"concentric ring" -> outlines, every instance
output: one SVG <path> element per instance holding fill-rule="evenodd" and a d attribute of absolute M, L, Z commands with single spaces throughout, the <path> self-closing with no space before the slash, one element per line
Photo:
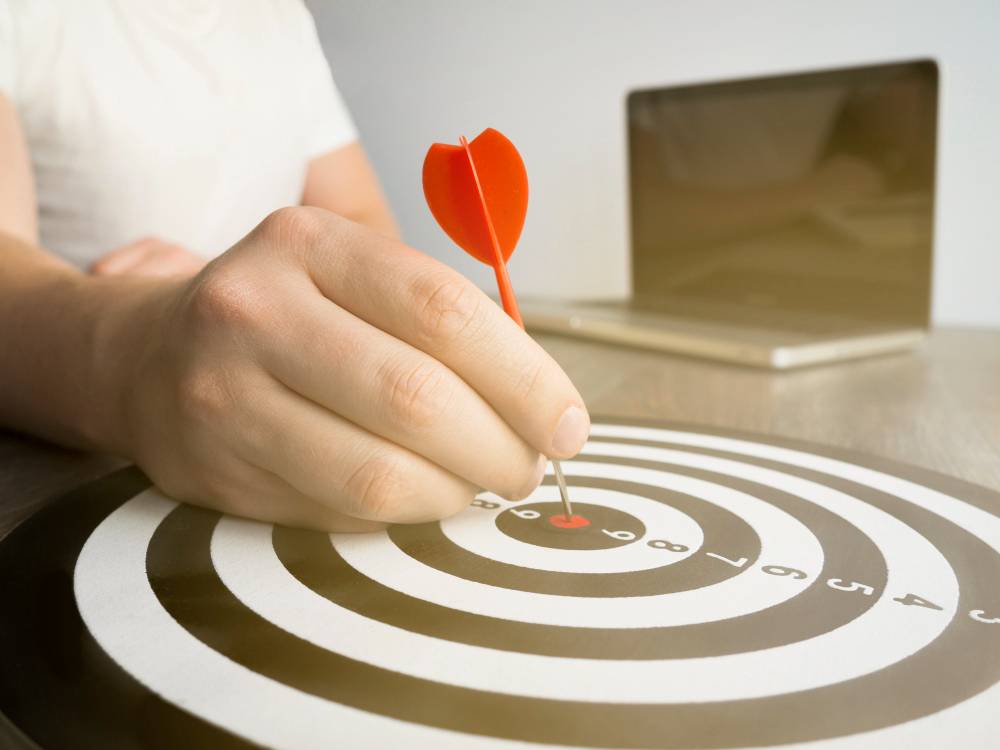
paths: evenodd
<path fill-rule="evenodd" d="M 502 534 L 493 520 L 506 509 L 541 501 L 487 502 L 452 521 L 351 538 L 269 527 L 175 504 L 151 491 L 94 515 L 75 563 L 74 591 L 83 625 L 113 662 L 162 701 L 249 742 L 284 748 L 341 743 L 353 746 L 492 747 L 503 740 L 588 747 L 703 748 L 756 747 L 828 739 L 881 729 L 879 743 L 920 717 L 943 733 L 956 712 L 937 713 L 982 693 L 1000 693 L 1000 552 L 1000 519 L 989 510 L 996 496 L 968 485 L 879 461 L 789 442 L 650 425 L 597 423 L 582 456 L 564 464 L 569 483 L 589 500 L 634 512 L 647 532 L 622 547 L 585 551 L 535 547 Z M 14 548 L 6 542 L 0 549 L 0 571 Z"/>
<path fill-rule="evenodd" d="M 694 539 L 670 533 L 670 539 L 660 541 L 652 531 L 642 550 L 645 570 L 630 570 L 627 578 L 613 572 L 559 573 L 514 564 L 475 553 L 473 544 L 463 547 L 461 534 L 445 534 L 446 523 L 392 527 L 388 533 L 394 545 L 417 561 L 448 574 L 487 585 L 530 592 L 584 597 L 643 596 L 670 593 L 709 586 L 739 574 L 744 568 L 721 565 L 709 558 L 694 556 Z M 683 513 L 697 525 L 704 545 L 704 531 L 727 538 L 727 547 L 738 559 L 744 557 L 750 565 L 760 556 L 761 540 L 751 525 L 726 506 L 659 486 L 579 474 L 570 476 L 567 481 L 575 489 L 601 490 L 637 498 L 645 498 Z M 650 541 L 678 542 L 683 539 L 691 549 L 680 553 L 648 547 Z M 554 478 L 548 475 L 542 488 L 555 488 Z M 495 530 L 481 521 L 478 526 L 488 535 Z M 481 514 L 469 512 L 463 516 L 473 522 Z M 747 509 L 753 517 L 754 505 Z"/>

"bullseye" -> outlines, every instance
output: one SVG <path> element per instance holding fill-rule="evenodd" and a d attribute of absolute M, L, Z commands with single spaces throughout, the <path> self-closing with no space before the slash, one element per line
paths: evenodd
<path fill-rule="evenodd" d="M 503 534 L 530 545 L 567 550 L 606 550 L 630 544 L 641 538 L 646 532 L 645 525 L 635 515 L 616 508 L 588 503 L 574 503 L 574 507 L 586 515 L 574 515 L 567 521 L 561 504 L 550 502 L 522 504 L 502 512 L 496 518 L 496 526 Z"/>
<path fill-rule="evenodd" d="M 584 517 L 575 515 L 569 518 L 564 515 L 557 515 L 549 518 L 548 523 L 561 529 L 574 530 L 583 528 L 590 525 L 590 521 Z"/>

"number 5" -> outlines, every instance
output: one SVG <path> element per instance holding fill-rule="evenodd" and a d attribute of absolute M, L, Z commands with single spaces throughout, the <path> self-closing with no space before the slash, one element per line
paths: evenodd
<path fill-rule="evenodd" d="M 860 591 L 864 594 L 869 596 L 873 595 L 874 589 L 869 586 L 855 582 L 853 582 L 848 585 L 842 585 L 844 584 L 843 580 L 831 578 L 827 582 L 828 586 L 834 589 L 847 592 Z"/>

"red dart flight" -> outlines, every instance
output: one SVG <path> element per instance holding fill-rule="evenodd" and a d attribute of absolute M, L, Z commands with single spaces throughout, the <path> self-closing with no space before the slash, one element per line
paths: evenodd
<path fill-rule="evenodd" d="M 522 231 L 528 205 L 528 181 L 523 161 L 511 141 L 494 129 L 488 128 L 471 142 L 462 137 L 458 146 L 436 143 L 428 150 L 423 167 L 423 188 L 430 210 L 444 231 L 469 254 L 494 268 L 503 306 L 508 315 L 524 328 L 505 266 L 513 252 Z"/>

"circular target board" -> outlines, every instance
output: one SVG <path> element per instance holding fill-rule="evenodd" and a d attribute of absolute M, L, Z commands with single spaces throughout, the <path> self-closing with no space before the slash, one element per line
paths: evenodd
<path fill-rule="evenodd" d="M 136 469 L 126 470 L 75 492 L 23 524 L 0 545 L 0 703 L 11 733 L 45 748 L 120 747 L 385 747 L 468 748 L 531 744 L 601 748 L 736 748 L 804 744 L 838 748 L 945 747 L 997 735 L 1000 664 L 1000 498 L 987 490 L 911 467 L 790 441 L 648 423 L 596 422 L 584 452 L 564 464 L 577 518 L 565 519 L 551 475 L 531 497 L 516 503 L 482 492 L 467 511 L 440 523 L 399 527 L 368 535 L 326 535 L 251 522 L 176 503 L 158 493 Z"/>

